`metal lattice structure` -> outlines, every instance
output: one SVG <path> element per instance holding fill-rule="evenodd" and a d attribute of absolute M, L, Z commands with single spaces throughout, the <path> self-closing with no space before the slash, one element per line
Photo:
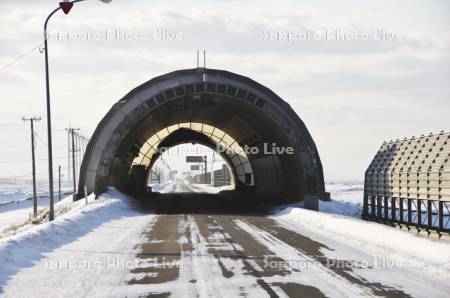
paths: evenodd
<path fill-rule="evenodd" d="M 363 219 L 372 220 L 410 227 L 414 227 L 420 230 L 435 231 L 448 234 L 450 230 L 450 132 L 431 135 L 414 138 L 384 142 L 367 170 L 365 176 Z"/>

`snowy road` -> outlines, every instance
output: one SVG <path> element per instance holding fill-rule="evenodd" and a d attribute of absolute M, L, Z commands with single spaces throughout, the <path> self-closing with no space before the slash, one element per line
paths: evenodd
<path fill-rule="evenodd" d="M 313 214 L 316 222 L 327 219 L 338 225 L 341 219 L 315 212 L 303 213 L 305 219 L 297 218 L 302 224 L 295 224 L 282 216 L 267 217 L 259 215 L 229 214 L 188 214 L 156 215 L 134 209 L 130 201 L 113 191 L 100 199 L 85 205 L 80 201 L 75 209 L 61 216 L 54 223 L 35 227 L 38 229 L 0 244 L 0 296 L 9 297 L 199 297 L 357 297 L 368 296 L 405 297 L 448 297 L 449 259 L 445 254 L 450 245 L 437 243 L 398 231 L 393 232 L 402 239 L 417 238 L 423 248 L 432 245 L 435 249 L 433 259 L 422 264 L 418 261 L 406 262 L 395 254 L 402 254 L 400 250 L 392 255 L 365 242 L 346 241 L 327 234 L 327 226 L 318 227 L 308 223 L 308 214 Z M 384 226 L 361 222 L 369 227 Z M 184 189 L 181 184 L 172 189 Z M 436 263 L 444 264 L 439 269 Z"/>
<path fill-rule="evenodd" d="M 166 215 L 158 217 L 154 225 L 143 233 L 147 241 L 138 245 L 140 252 L 135 256 L 143 262 L 150 261 L 151 266 L 130 270 L 135 276 L 127 284 L 142 288 L 142 294 L 167 296 L 171 294 L 177 297 L 185 296 L 244 297 L 355 297 L 367 296 L 408 297 L 411 292 L 416 296 L 446 297 L 446 285 L 444 280 L 440 288 L 430 288 L 431 279 L 427 281 L 423 276 L 408 275 L 408 268 L 364 268 L 364 263 L 373 261 L 374 257 L 341 243 L 336 243 L 334 248 L 285 228 L 273 219 L 257 216 L 210 215 Z M 342 251 L 347 258 L 339 258 Z M 328 245 L 334 242 L 327 239 Z"/>

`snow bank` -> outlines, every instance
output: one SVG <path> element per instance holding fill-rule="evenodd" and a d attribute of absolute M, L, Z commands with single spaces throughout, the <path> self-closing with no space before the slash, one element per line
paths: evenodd
<path fill-rule="evenodd" d="M 23 199 L 10 201 L 0 202 L 0 237 L 4 235 L 6 230 L 16 229 L 17 226 L 21 226 L 27 223 L 31 217 L 33 210 L 33 202 L 31 197 Z M 48 211 L 48 202 L 49 202 L 47 193 L 44 195 L 38 196 L 37 204 L 38 208 L 38 213 Z M 63 197 L 71 194 L 71 191 L 63 193 Z M 0 192 L 0 196 L 4 195 Z M 57 195 L 54 197 L 57 198 Z"/>
<path fill-rule="evenodd" d="M 379 224 L 342 216 L 329 214 L 298 208 L 288 207 L 272 217 L 279 221 L 282 225 L 294 231 L 305 229 L 313 232 L 348 244 L 352 246 L 360 247 L 364 250 L 375 255 L 385 256 L 391 258 L 401 259 L 413 266 L 419 267 L 424 270 L 429 270 L 434 272 L 442 270 L 442 273 L 449 274 L 450 268 L 450 242 L 435 240 L 426 238 L 394 228 Z"/>
<path fill-rule="evenodd" d="M 211 185 L 205 184 L 197 184 L 191 183 L 193 184 L 187 184 L 188 187 L 194 192 L 205 193 L 209 193 L 214 194 L 219 192 L 223 190 L 230 190 L 234 189 L 234 187 L 230 185 L 223 186 L 217 187 Z"/>
<path fill-rule="evenodd" d="M 357 218 L 361 218 L 362 214 L 362 203 L 354 203 L 350 202 L 342 201 L 341 200 L 337 201 L 334 199 L 330 200 L 332 201 L 319 201 L 319 210 L 322 212 L 349 216 Z"/>
<path fill-rule="evenodd" d="M 173 189 L 174 185 L 174 181 L 170 180 L 169 181 L 159 184 L 151 184 L 152 191 L 156 192 L 165 193 L 169 192 Z"/>
<path fill-rule="evenodd" d="M 331 201 L 319 201 L 319 210 L 326 213 L 340 214 L 357 218 L 361 218 L 362 212 L 362 204 L 363 200 L 364 184 L 361 182 L 336 182 L 332 183 L 326 183 L 326 190 L 330 193 L 331 197 Z"/>
<path fill-rule="evenodd" d="M 32 190 L 29 185 L 13 185 L 15 184 L 10 185 L 0 184 L 0 207 L 4 203 L 10 203 L 16 201 L 21 201 L 31 199 L 33 194 Z M 39 197 L 46 196 L 48 192 L 42 189 L 38 189 L 37 194 Z"/>
<path fill-rule="evenodd" d="M 24 268 L 31 267 L 36 263 L 45 258 L 45 253 L 50 252 L 87 234 L 97 227 L 106 222 L 124 217 L 137 215 L 141 215 L 142 213 L 132 209 L 131 201 L 124 195 L 113 189 L 109 189 L 107 193 L 101 195 L 99 199 L 95 200 L 93 195 L 88 198 L 88 204 L 83 200 L 73 203 L 71 196 L 56 204 L 56 218 L 53 222 L 48 222 L 38 225 L 29 225 L 28 229 L 14 235 L 0 239 L 0 293 L 2 292 L 2 288 L 10 277 L 14 275 Z"/>
<path fill-rule="evenodd" d="M 230 185 L 218 187 L 215 187 L 211 185 L 203 184 L 191 183 L 185 179 L 177 179 L 175 180 L 170 180 L 164 183 L 160 184 L 154 184 L 150 185 L 154 192 L 167 193 L 188 192 L 205 193 L 209 193 L 214 194 L 219 192 L 223 190 L 231 190 L 235 188 Z"/>

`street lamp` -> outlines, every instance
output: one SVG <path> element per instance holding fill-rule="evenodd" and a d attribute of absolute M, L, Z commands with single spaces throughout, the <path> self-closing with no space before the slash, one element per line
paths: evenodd
<path fill-rule="evenodd" d="M 55 13 L 61 9 L 65 13 L 63 14 L 68 14 L 75 3 L 87 0 L 74 0 L 72 1 L 68 1 L 60 2 L 58 7 L 50 13 L 45 21 L 44 26 L 44 41 L 45 61 L 46 83 L 46 93 L 47 115 L 48 144 L 48 156 L 49 178 L 49 221 L 54 221 L 54 209 L 53 186 L 53 165 L 52 144 L 51 121 L 50 94 L 49 81 L 48 51 L 47 36 L 47 25 L 49 20 Z M 99 0 L 102 2 L 107 3 L 111 2 L 111 0 Z"/>

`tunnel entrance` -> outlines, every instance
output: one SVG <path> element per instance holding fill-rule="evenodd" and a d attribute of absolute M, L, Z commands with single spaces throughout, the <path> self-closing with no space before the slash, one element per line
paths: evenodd
<path fill-rule="evenodd" d="M 153 79 L 134 89 L 115 104 L 99 124 L 89 142 L 80 172 L 78 197 L 82 197 L 85 185 L 88 192 L 103 193 L 108 186 L 113 186 L 126 193 L 136 196 L 144 196 L 150 193 L 147 184 L 150 169 L 165 149 L 182 144 L 191 143 L 200 144 L 216 150 L 227 163 L 234 178 L 236 192 L 270 200 L 279 204 L 304 201 L 306 208 L 317 209 L 319 198 L 326 198 L 321 161 L 313 140 L 304 124 L 288 104 L 269 89 L 246 77 L 222 70 L 197 68 L 176 71 Z"/>

